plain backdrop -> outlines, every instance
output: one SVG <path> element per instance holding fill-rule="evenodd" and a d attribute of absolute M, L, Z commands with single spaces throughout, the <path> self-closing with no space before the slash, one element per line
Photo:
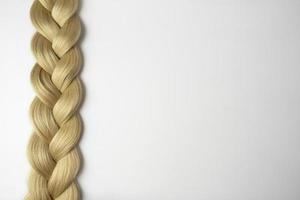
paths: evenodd
<path fill-rule="evenodd" d="M 84 26 L 81 45 L 84 56 L 84 66 L 81 76 L 84 83 L 86 95 L 81 112 L 84 123 L 84 132 L 80 145 L 84 157 L 83 166 L 79 179 L 85 200 L 300 200 L 300 1 L 296 0 L 118 0 L 87 0 L 82 2 L 80 13 Z M 30 71 L 35 61 L 30 51 L 30 41 L 34 31 L 29 18 L 29 11 L 32 1 L 0 0 L 0 7 L 0 91 L 0 125 L 1 129 L 0 148 L 0 200 L 21 200 L 26 192 L 26 182 L 30 168 L 26 158 L 26 147 L 31 131 L 28 109 L 34 95 L 29 78 Z"/>

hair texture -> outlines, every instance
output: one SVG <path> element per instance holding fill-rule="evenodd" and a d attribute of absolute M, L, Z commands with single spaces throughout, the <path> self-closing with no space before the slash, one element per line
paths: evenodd
<path fill-rule="evenodd" d="M 37 62 L 32 69 L 31 78 L 32 83 L 36 96 L 31 105 L 30 110 L 30 115 L 33 125 L 33 133 L 29 142 L 28 149 L 28 156 L 32 169 L 29 178 L 28 186 L 29 190 L 25 198 L 27 200 L 80 200 L 80 194 L 76 179 L 80 166 L 80 154 L 77 146 L 81 133 L 81 122 L 78 110 L 82 96 L 82 90 L 80 81 L 78 75 L 81 65 L 81 55 L 79 49 L 76 45 L 80 36 L 81 28 L 80 21 L 76 13 L 78 6 L 78 0 L 35 0 L 31 8 L 31 19 L 33 24 L 37 31 L 32 40 L 32 50 Z"/>

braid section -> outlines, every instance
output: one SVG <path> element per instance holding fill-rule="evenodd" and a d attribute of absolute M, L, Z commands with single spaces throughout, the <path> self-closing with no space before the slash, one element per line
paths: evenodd
<path fill-rule="evenodd" d="M 78 0 L 34 0 L 31 10 L 31 19 L 33 24 L 37 31 L 32 40 L 32 51 L 37 61 L 32 70 L 31 75 L 31 80 L 36 96 L 31 105 L 30 110 L 30 114 L 33 127 L 33 132 L 27 149 L 29 161 L 32 167 L 28 185 L 29 190 L 25 200 L 80 200 L 79 188 L 76 179 L 80 166 L 80 154 L 77 146 L 81 133 L 81 120 L 78 111 L 82 98 L 82 90 L 81 83 L 78 76 L 81 66 L 81 56 L 79 48 L 76 45 L 80 36 L 81 29 L 79 17 L 75 14 L 78 8 Z"/>

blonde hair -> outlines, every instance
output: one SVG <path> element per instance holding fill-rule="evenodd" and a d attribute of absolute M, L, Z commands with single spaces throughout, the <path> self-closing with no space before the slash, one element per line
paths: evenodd
<path fill-rule="evenodd" d="M 77 145 L 81 132 L 81 121 L 77 110 L 81 101 L 82 95 L 82 90 L 80 81 L 78 75 L 81 65 L 81 57 L 80 52 L 76 44 L 79 38 L 81 29 L 80 21 L 76 13 L 78 6 L 78 0 L 34 0 L 31 10 L 31 19 L 33 24 L 37 31 L 32 40 L 32 50 L 37 62 L 32 69 L 31 78 L 32 84 L 36 93 L 36 97 L 33 101 L 30 109 L 30 113 L 34 130 L 28 145 L 28 155 L 30 163 L 32 167 L 28 185 L 29 191 L 25 198 L 27 200 L 79 200 L 80 196 L 79 189 L 76 183 L 76 179 L 80 166 L 80 155 Z"/>

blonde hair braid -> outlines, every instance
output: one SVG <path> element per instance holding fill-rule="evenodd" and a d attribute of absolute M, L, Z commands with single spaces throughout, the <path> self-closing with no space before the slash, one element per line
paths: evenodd
<path fill-rule="evenodd" d="M 76 177 L 80 167 L 80 156 L 77 145 L 81 132 L 81 125 L 80 117 L 77 110 L 81 101 L 82 93 L 80 81 L 77 77 L 81 66 L 81 57 L 80 52 L 76 44 L 79 38 L 81 29 L 80 21 L 76 13 L 78 6 L 78 0 L 35 0 L 31 9 L 31 19 L 37 31 L 32 40 L 32 50 L 37 62 L 33 68 L 31 75 L 31 80 L 37 96 L 33 101 L 30 110 L 31 117 L 33 124 L 34 130 L 28 145 L 28 155 L 32 168 L 29 180 L 29 191 L 25 199 L 28 200 L 79 200 L 80 196 L 78 187 L 76 183 Z"/>

